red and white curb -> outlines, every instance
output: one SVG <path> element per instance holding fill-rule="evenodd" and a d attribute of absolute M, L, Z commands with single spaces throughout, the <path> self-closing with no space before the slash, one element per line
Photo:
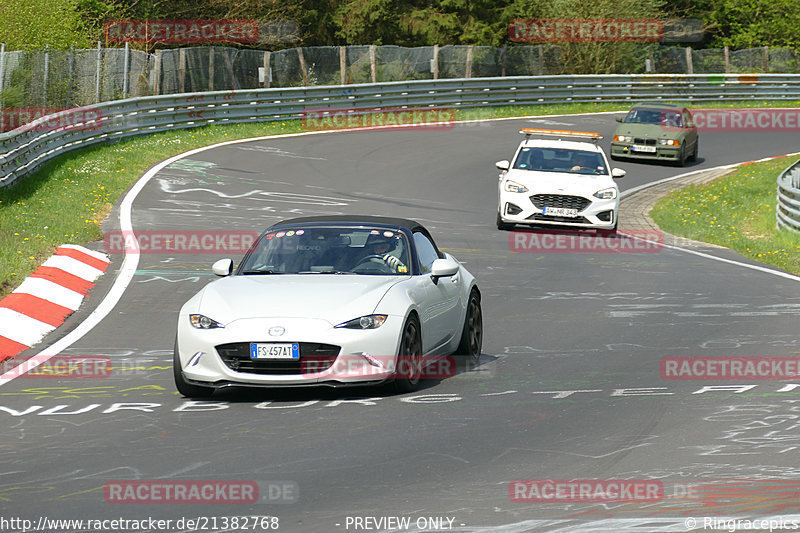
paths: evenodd
<path fill-rule="evenodd" d="M 62 324 L 68 315 L 78 309 L 89 290 L 95 285 L 95 281 L 102 275 L 110 263 L 107 255 L 76 245 L 63 245 L 15 290 L 0 301 L 0 361 L 10 358 L 36 344 L 47 334 Z"/>

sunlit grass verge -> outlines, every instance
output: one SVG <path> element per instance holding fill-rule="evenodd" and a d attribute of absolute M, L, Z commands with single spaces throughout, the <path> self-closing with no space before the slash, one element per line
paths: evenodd
<path fill-rule="evenodd" d="M 70 243 L 81 244 L 101 239 L 100 223 L 120 196 L 151 166 L 164 159 L 191 149 L 222 141 L 260 136 L 301 132 L 304 126 L 298 119 L 279 122 L 257 123 L 197 128 L 128 139 L 117 143 L 77 150 L 54 159 L 36 172 L 19 180 L 12 188 L 0 188 L 0 297 L 12 290 L 61 244 Z M 631 103 L 567 103 L 560 105 L 505 106 L 456 110 L 456 120 L 473 120 L 534 115 L 549 115 L 628 110 Z M 800 107 L 800 101 L 747 102 L 726 102 L 715 103 L 714 107 Z M 698 103 L 696 107 L 712 107 L 711 103 Z"/>
<path fill-rule="evenodd" d="M 800 158 L 795 156 L 738 167 L 732 175 L 702 186 L 692 186 L 675 191 L 657 203 L 650 215 L 663 231 L 676 235 L 731 248 L 744 256 L 795 274 L 800 274 L 800 234 L 789 231 L 776 229 L 776 192 L 778 175 L 791 164 Z"/>

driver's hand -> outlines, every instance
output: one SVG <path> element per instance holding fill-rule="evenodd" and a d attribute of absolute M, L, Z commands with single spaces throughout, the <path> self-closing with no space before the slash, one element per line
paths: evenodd
<path fill-rule="evenodd" d="M 384 262 L 391 267 L 396 271 L 398 271 L 398 267 L 404 264 L 396 257 L 388 254 L 383 256 Z"/>

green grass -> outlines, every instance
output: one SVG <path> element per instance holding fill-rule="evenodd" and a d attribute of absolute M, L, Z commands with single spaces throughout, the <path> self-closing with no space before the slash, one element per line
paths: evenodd
<path fill-rule="evenodd" d="M 304 131 L 299 120 L 291 121 L 203 127 L 128 139 L 117 143 L 77 150 L 60 156 L 9 188 L 0 188 L 0 297 L 12 290 L 60 245 L 68 243 L 81 244 L 101 239 L 100 223 L 121 195 L 150 167 L 162 160 L 194 148 L 227 140 Z M 457 110 L 456 120 L 470 120 L 535 115 L 547 115 L 609 111 L 626 111 L 631 104 L 601 103 L 576 103 L 559 105 L 515 106 Z M 697 107 L 800 107 L 800 102 L 762 101 L 729 102 L 700 103 Z"/>
<path fill-rule="evenodd" d="M 657 203 L 650 214 L 656 223 L 666 232 L 676 235 L 731 248 L 744 256 L 795 274 L 800 274 L 800 234 L 776 229 L 776 198 L 777 176 L 800 157 L 794 156 L 739 167 L 730 175 L 705 185 L 688 187 L 675 191 Z"/>

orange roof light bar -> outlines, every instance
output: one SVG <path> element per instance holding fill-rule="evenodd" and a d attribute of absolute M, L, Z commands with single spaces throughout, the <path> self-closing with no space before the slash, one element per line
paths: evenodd
<path fill-rule="evenodd" d="M 602 139 L 602 135 L 597 132 L 582 132 L 562 130 L 534 129 L 535 128 L 522 128 L 519 132 L 527 136 L 532 135 L 539 135 L 563 137 L 569 137 L 588 138 L 594 140 Z"/>

